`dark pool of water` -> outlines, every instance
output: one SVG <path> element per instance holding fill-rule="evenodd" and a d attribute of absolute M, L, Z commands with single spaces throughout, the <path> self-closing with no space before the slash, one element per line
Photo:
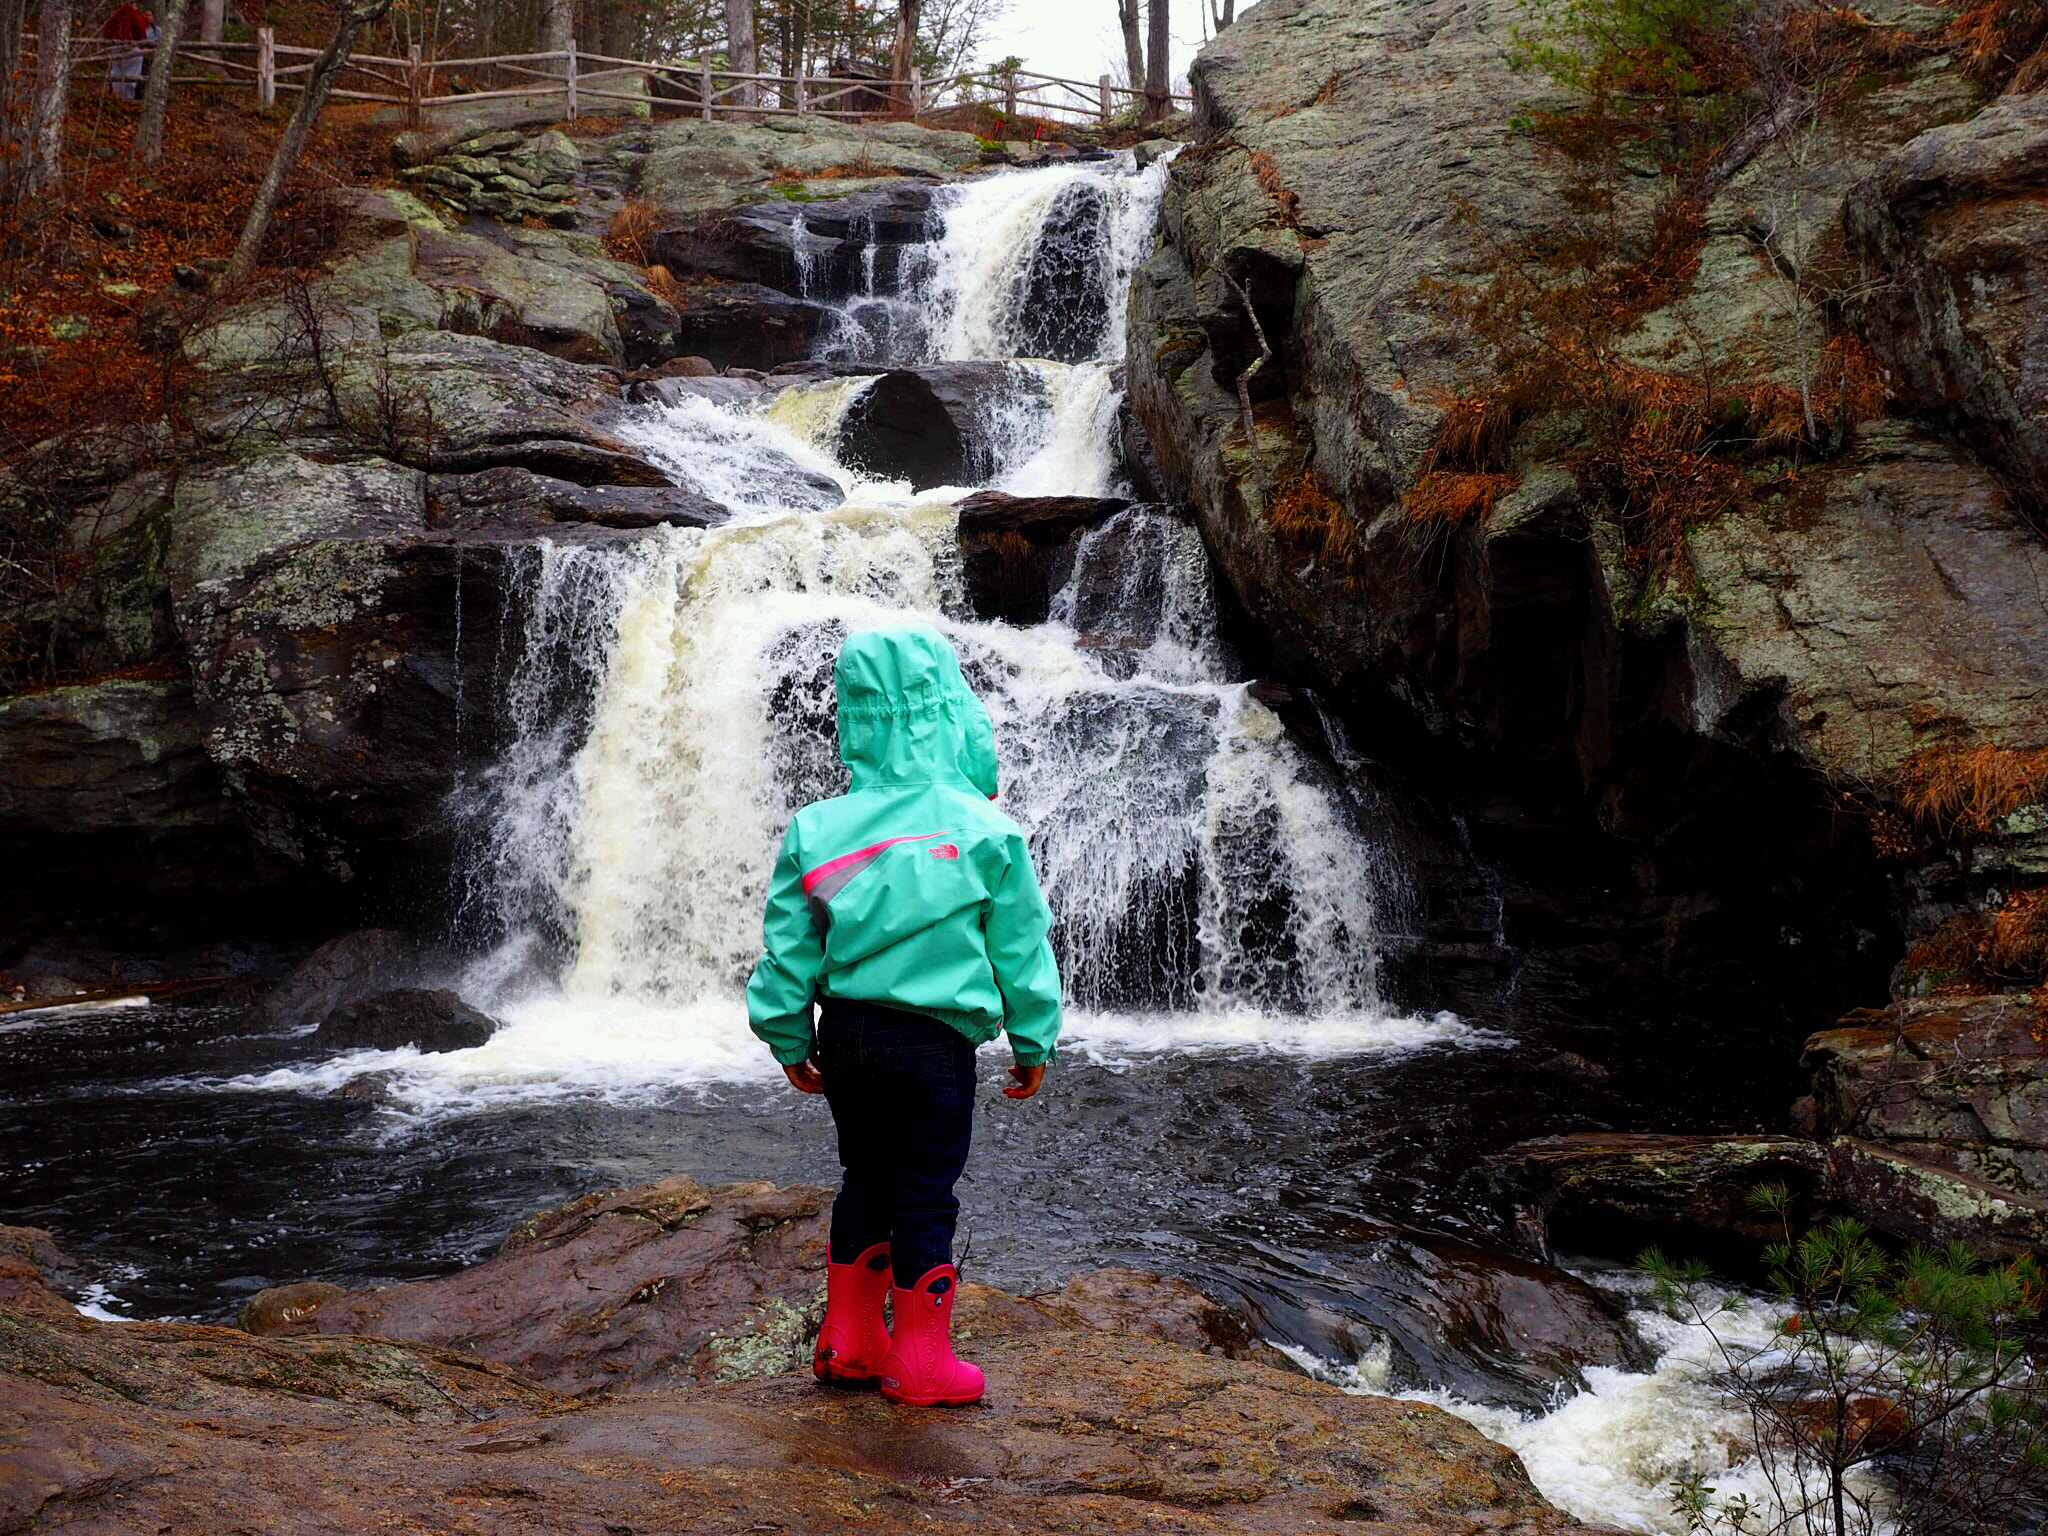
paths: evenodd
<path fill-rule="evenodd" d="M 686 1171 L 702 1179 L 834 1180 L 831 1128 L 823 1104 L 776 1085 L 674 1092 L 634 1105 L 562 1097 L 425 1122 L 308 1091 L 224 1091 L 206 1082 L 306 1059 L 308 1041 L 253 1033 L 237 1010 L 167 1007 L 6 1021 L 0 1031 L 0 1221 L 44 1227 L 107 1275 L 115 1306 L 133 1315 L 226 1320 L 260 1287 L 314 1277 L 351 1285 L 433 1276 L 485 1256 L 522 1215 L 595 1189 Z M 1525 1136 L 1640 1121 L 1658 1109 L 1541 1069 L 1554 1044 L 1530 1043 L 1319 1060 L 1220 1054 L 1161 1055 L 1116 1068 L 1065 1059 L 1039 1098 L 1021 1106 L 999 1096 L 1000 1057 L 988 1053 L 975 1152 L 962 1192 L 964 1268 L 1014 1291 L 1040 1289 L 1100 1263 L 1131 1262 L 1184 1275 L 1250 1300 L 1274 1334 L 1333 1356 L 1356 1347 L 1364 1323 L 1396 1338 L 1396 1383 L 1430 1381 L 1478 1396 L 1528 1395 L 1490 1350 L 1417 1319 L 1404 1298 L 1425 1282 L 1413 1271 L 1416 1241 L 1490 1245 L 1495 1216 L 1465 1176 L 1483 1153 Z"/>

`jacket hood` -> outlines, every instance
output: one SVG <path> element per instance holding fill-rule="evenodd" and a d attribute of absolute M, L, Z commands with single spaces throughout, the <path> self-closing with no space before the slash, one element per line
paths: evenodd
<path fill-rule="evenodd" d="M 953 649 L 944 637 L 926 625 L 852 632 L 844 642 L 835 665 L 839 750 L 856 790 L 891 782 L 950 782 L 969 786 L 992 799 L 998 788 L 992 724 L 985 708 L 966 684 Z"/>

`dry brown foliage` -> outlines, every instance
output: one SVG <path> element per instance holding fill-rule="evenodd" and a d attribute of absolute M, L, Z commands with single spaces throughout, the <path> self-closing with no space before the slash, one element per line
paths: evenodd
<path fill-rule="evenodd" d="M 605 236 L 605 245 L 617 258 L 645 268 L 654 263 L 653 239 L 659 228 L 660 217 L 652 203 L 635 199 L 627 202 L 612 219 Z"/>
<path fill-rule="evenodd" d="M 1966 72 L 1996 91 L 2025 92 L 2048 87 L 2048 0 L 1981 0 L 1963 10 L 1949 30 L 1948 41 L 1955 48 Z"/>
<path fill-rule="evenodd" d="M 1404 499 L 1404 507 L 1411 521 L 1455 527 L 1489 517 L 1498 498 L 1519 484 L 1520 476 L 1512 473 L 1493 473 L 1440 470 L 1423 474 Z"/>
<path fill-rule="evenodd" d="M 1323 567 L 1351 576 L 1355 571 L 1357 558 L 1354 525 L 1347 511 L 1318 485 L 1311 472 L 1304 469 L 1277 487 L 1266 516 L 1276 536 L 1286 545 L 1303 554 L 1311 556 Z"/>
<path fill-rule="evenodd" d="M 2022 806 L 2048 799 L 2048 748 L 2019 751 L 1987 745 L 1974 748 L 1943 746 L 1917 754 L 1897 774 L 1898 803 L 1917 825 L 1936 836 L 1950 837 L 1991 834 L 2008 815 Z"/>
<path fill-rule="evenodd" d="M 655 296 L 674 306 L 682 306 L 687 300 L 682 286 L 667 266 L 655 264 L 646 267 L 647 287 Z"/>
<path fill-rule="evenodd" d="M 1905 958 L 1908 971 L 1937 974 L 1936 992 L 1971 992 L 1998 986 L 2038 986 L 2048 981 L 2048 887 L 2036 887 L 2013 892 L 1998 909 L 1989 913 L 1965 912 L 1952 917 L 1909 949 Z"/>
<path fill-rule="evenodd" d="M 1249 163 L 1259 187 L 1273 200 L 1279 210 L 1277 222 L 1283 227 L 1299 229 L 1299 194 L 1286 185 L 1276 162 L 1264 150 L 1251 153 Z"/>

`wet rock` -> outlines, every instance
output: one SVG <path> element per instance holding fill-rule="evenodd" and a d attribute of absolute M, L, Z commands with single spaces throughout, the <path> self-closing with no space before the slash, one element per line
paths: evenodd
<path fill-rule="evenodd" d="M 234 1508 L 238 1522 L 280 1536 L 465 1520 L 556 1533 L 721 1529 L 838 1530 L 884 1520 L 1018 1536 L 1054 1527 L 1294 1530 L 1363 1519 L 1418 1536 L 1462 1536 L 1476 1528 L 1522 1536 L 1561 1536 L 1580 1527 L 1536 1495 L 1517 1457 L 1430 1405 L 1350 1395 L 1303 1378 L 1150 1340 L 1065 1328 L 1029 1303 L 979 1309 L 974 1347 L 992 1388 L 985 1404 L 969 1412 L 895 1409 L 871 1394 L 822 1390 L 804 1374 L 571 1401 L 458 1351 L 381 1338 L 256 1338 L 233 1330 L 164 1323 L 118 1325 L 0 1311 L 0 1443 L 20 1477 L 0 1483 L 0 1519 L 24 1533 L 80 1526 L 141 1536 L 189 1520 L 192 1509 Z"/>
<path fill-rule="evenodd" d="M 693 355 L 673 358 L 661 364 L 657 372 L 662 377 L 696 378 L 714 376 L 718 371 L 717 366 L 708 359 L 700 356 Z"/>
<path fill-rule="evenodd" d="M 2048 275 L 2048 158 L 2041 149 L 2048 129 L 2048 92 L 2004 95 L 1967 120 L 1932 127 L 1890 155 L 1849 197 L 1843 220 L 1854 250 L 1871 262 L 1885 281 L 1866 301 L 1865 334 L 1898 377 L 1900 397 L 1957 428 L 2032 500 L 2048 499 L 2048 402 L 2037 296 Z"/>
<path fill-rule="evenodd" d="M 1052 596 L 1067 580 L 1072 570 L 1075 539 L 1082 530 L 1096 526 L 1124 510 L 1130 504 L 1116 499 L 1076 497 L 1018 497 L 992 491 L 975 493 L 957 504 L 964 581 L 977 617 L 1025 625 L 1044 622 L 1049 616 Z"/>
<path fill-rule="evenodd" d="M 442 1052 L 475 1048 L 487 1043 L 497 1027 L 493 1019 L 465 1003 L 455 991 L 444 989 L 396 988 L 347 1003 L 323 1020 L 313 1038 L 316 1046 L 338 1050 L 366 1049 L 384 1051 L 412 1048 L 425 1052 Z"/>
<path fill-rule="evenodd" d="M 304 1322 L 320 1305 L 347 1294 L 341 1286 L 315 1281 L 267 1288 L 259 1292 L 244 1305 L 236 1325 L 245 1333 L 266 1338 L 311 1332 Z"/>
<path fill-rule="evenodd" d="M 1101 276 L 1110 237 L 1110 213 L 1103 190 L 1087 182 L 1077 182 L 1061 192 L 1048 210 L 1025 271 L 1026 298 L 1019 315 L 1018 355 L 1072 363 L 1094 358 L 1109 324 L 1111 296 Z"/>
<path fill-rule="evenodd" d="M 1250 1320 L 1242 1311 L 1223 1306 L 1185 1281 L 1127 1267 L 1111 1266 L 1077 1275 L 1061 1289 L 1033 1298 L 1063 1325 L 1163 1341 L 1209 1355 L 1238 1360 L 1252 1360 L 1283 1371 L 1299 1370 L 1287 1357 L 1258 1337 Z"/>
<path fill-rule="evenodd" d="M 695 289 L 679 308 L 674 335 L 676 350 L 707 358 L 721 369 L 744 363 L 766 367 L 807 357 L 816 338 L 833 320 L 826 306 L 750 282 Z"/>
<path fill-rule="evenodd" d="M 851 369 L 847 371 L 874 375 L 875 381 L 849 406 L 841 420 L 836 452 L 842 461 L 883 477 L 908 479 L 919 490 L 941 485 L 965 485 L 986 478 L 994 469 L 1004 411 L 1044 400 L 1044 386 L 1034 373 L 1017 365 L 998 362 L 956 362 L 893 370 Z"/>
<path fill-rule="evenodd" d="M 50 1233 L 41 1229 L 0 1225 L 0 1308 L 65 1317 L 77 1315 L 70 1298 L 83 1294 L 87 1278 L 81 1265 L 58 1247 Z"/>
<path fill-rule="evenodd" d="M 324 942 L 269 989 L 258 1005 L 269 1028 L 294 1029 L 317 1024 L 346 1007 L 397 986 L 416 975 L 423 959 L 419 944 L 407 934 L 390 928 L 357 929 Z"/>
<path fill-rule="evenodd" d="M 2039 1005 L 2025 994 L 1907 1001 L 1848 1026 L 1818 1033 L 1808 1039 L 1802 1064 L 1813 1080 L 1815 1126 L 1824 1135 L 1849 1134 L 1925 1163 L 1957 1173 L 2024 1199 L 2048 1200 L 2048 1034 Z"/>
<path fill-rule="evenodd" d="M 729 509 L 693 491 L 677 487 L 585 486 L 508 465 L 466 476 L 436 477 L 429 487 L 429 517 L 436 528 L 464 528 L 587 523 L 605 527 L 628 529 L 668 526 L 711 527 L 729 519 Z"/>
<path fill-rule="evenodd" d="M 573 1395 L 632 1386 L 733 1378 L 749 1360 L 765 1375 L 795 1368 L 809 1353 L 802 1325 L 818 1308 L 823 1283 L 829 1192 L 756 1183 L 706 1187 L 683 1175 L 635 1189 L 608 1191 L 532 1217 L 515 1228 L 495 1257 L 452 1277 L 355 1293 L 319 1306 L 310 1325 L 323 1334 L 358 1333 L 431 1341 L 509 1366 L 531 1379 Z"/>
<path fill-rule="evenodd" d="M 1538 1252 L 1594 1252 L 1629 1258 L 1654 1241 L 1680 1254 L 1722 1246 L 1729 1234 L 1755 1244 L 1782 1236 L 1779 1218 L 1751 1207 L 1750 1192 L 1766 1183 L 1783 1183 L 1794 1197 L 1794 1224 L 1812 1219 L 1830 1206 L 1836 1193 L 1826 1148 L 1815 1142 L 1785 1137 L 1582 1133 L 1517 1143 L 1486 1160 L 1481 1177 L 1513 1210 L 1518 1233 Z"/>
<path fill-rule="evenodd" d="M 924 183 L 898 183 L 840 198 L 799 203 L 773 201 L 753 204 L 721 217 L 658 232 L 652 239 L 654 260 L 672 271 L 769 286 L 816 299 L 839 299 L 855 292 L 893 293 L 898 290 L 900 248 L 933 238 L 931 186 Z"/>
<path fill-rule="evenodd" d="M 1995 1257 L 2048 1250 L 2048 1199 L 2016 1193 L 2010 1186 L 1957 1170 L 1955 1157 L 1930 1162 L 1894 1144 L 1880 1144 L 1842 1135 L 1827 1146 L 1841 1205 L 1876 1229 L 1907 1241 L 1940 1247 L 1956 1242 L 1974 1253 Z"/>
<path fill-rule="evenodd" d="M 953 418 L 926 379 L 911 371 L 896 370 L 881 375 L 845 411 L 838 431 L 837 456 L 845 464 L 875 478 L 908 480 L 914 490 L 968 483 L 968 447 Z"/>
<path fill-rule="evenodd" d="M 348 1103 L 374 1107 L 385 1105 L 394 1102 L 393 1074 L 386 1072 L 356 1074 L 334 1091 L 332 1097 Z"/>

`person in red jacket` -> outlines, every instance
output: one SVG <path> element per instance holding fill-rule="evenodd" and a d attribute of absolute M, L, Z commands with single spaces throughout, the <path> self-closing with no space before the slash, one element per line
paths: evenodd
<path fill-rule="evenodd" d="M 146 50 L 141 45 L 149 39 L 154 27 L 153 15 L 130 0 L 125 1 L 108 16 L 101 29 L 102 38 L 114 45 L 109 64 L 109 78 L 114 96 L 127 100 L 138 100 Z"/>

